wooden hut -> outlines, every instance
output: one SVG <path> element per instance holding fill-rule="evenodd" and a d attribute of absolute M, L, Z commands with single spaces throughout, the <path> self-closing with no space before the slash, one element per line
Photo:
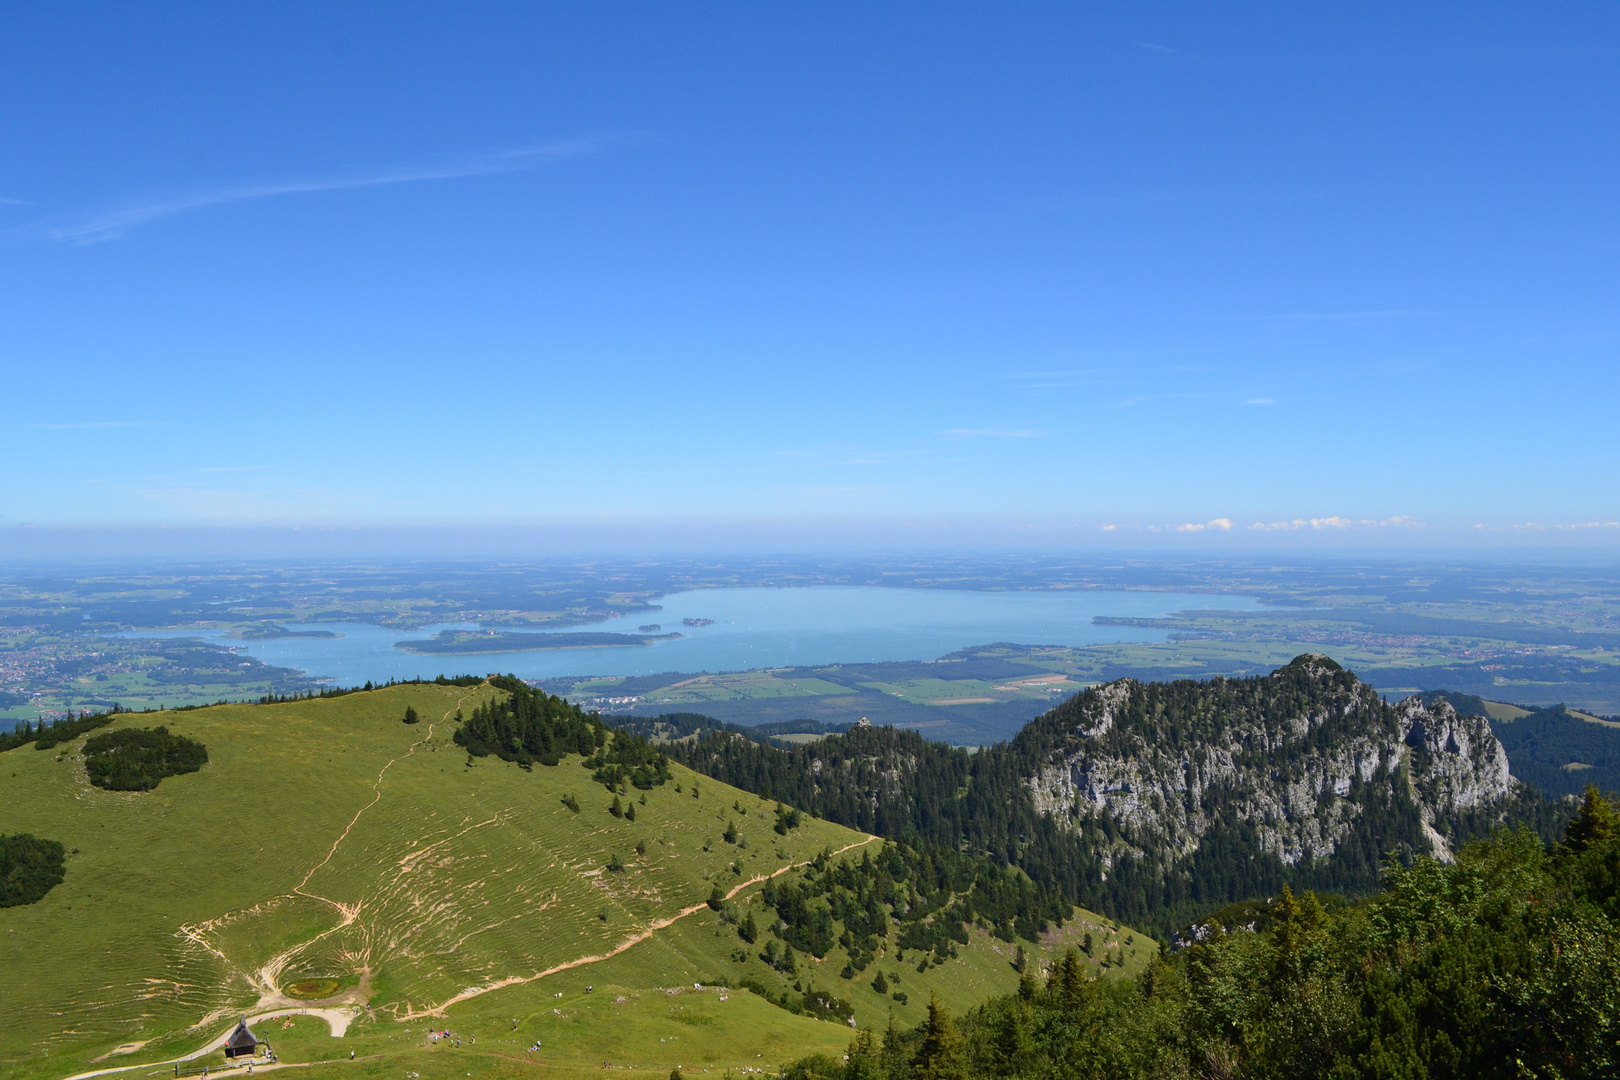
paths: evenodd
<path fill-rule="evenodd" d="M 224 1049 L 225 1057 L 234 1058 L 242 1056 L 255 1056 L 260 1041 L 246 1024 L 245 1017 L 241 1017 L 237 1027 L 227 1039 Z"/>

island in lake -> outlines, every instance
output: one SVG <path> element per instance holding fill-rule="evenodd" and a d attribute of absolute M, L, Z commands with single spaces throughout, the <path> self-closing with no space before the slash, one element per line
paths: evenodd
<path fill-rule="evenodd" d="M 445 630 L 431 638 L 395 642 L 395 647 L 410 653 L 434 655 L 492 653 L 563 649 L 633 647 L 648 645 L 655 641 L 680 638 L 682 634 L 556 633 L 501 632 L 476 632 Z"/>
<path fill-rule="evenodd" d="M 638 631 L 645 633 L 656 633 L 661 631 L 661 624 L 645 624 L 638 626 Z"/>
<path fill-rule="evenodd" d="M 713 625 L 716 620 L 705 618 L 683 618 L 683 625 L 690 627 L 700 627 Z"/>
<path fill-rule="evenodd" d="M 256 641 L 295 638 L 335 639 L 344 635 L 326 630 L 292 630 L 284 626 L 275 624 L 263 624 L 242 628 L 237 636 L 244 640 Z"/>

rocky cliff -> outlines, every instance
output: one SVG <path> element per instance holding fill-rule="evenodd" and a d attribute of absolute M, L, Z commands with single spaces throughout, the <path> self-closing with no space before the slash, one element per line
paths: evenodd
<path fill-rule="evenodd" d="M 1426 707 L 1416 697 L 1391 705 L 1327 657 L 1308 654 L 1261 679 L 1145 684 L 1126 679 L 1088 690 L 1034 723 L 1024 734 L 1045 743 L 1028 785 L 1038 809 L 1096 841 L 1105 867 L 1123 858 L 1171 864 L 1192 858 L 1216 831 L 1238 832 L 1289 868 L 1317 865 L 1353 843 L 1375 858 L 1393 849 L 1448 858 L 1460 824 L 1504 813 L 1515 787 L 1504 751 L 1482 717 L 1462 717 L 1445 701 Z"/>

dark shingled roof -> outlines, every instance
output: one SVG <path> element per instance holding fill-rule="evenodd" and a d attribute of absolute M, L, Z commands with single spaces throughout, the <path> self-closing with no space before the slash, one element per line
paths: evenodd
<path fill-rule="evenodd" d="M 244 1047 L 250 1048 L 256 1046 L 258 1041 L 256 1035 L 247 1027 L 245 1017 L 241 1017 L 237 1026 L 228 1039 L 226 1045 L 231 1048 Z"/>

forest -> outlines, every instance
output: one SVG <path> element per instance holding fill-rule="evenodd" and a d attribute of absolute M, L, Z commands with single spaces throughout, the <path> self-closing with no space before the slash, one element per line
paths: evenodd
<path fill-rule="evenodd" d="M 1604 790 L 1620 790 L 1620 727 L 1597 724 L 1571 716 L 1563 705 L 1556 705 L 1507 722 L 1492 722 L 1492 729 L 1513 759 L 1515 775 L 1552 796 L 1578 793 L 1586 784 L 1593 784 Z M 1571 762 L 1585 767 L 1572 768 Z"/>
<path fill-rule="evenodd" d="M 489 682 L 506 694 L 505 698 L 482 704 L 457 726 L 452 740 L 477 758 L 492 755 L 528 768 L 535 763 L 554 767 L 565 753 L 592 755 L 607 741 L 607 730 L 601 721 L 563 699 L 533 689 L 515 676 L 496 676 Z"/>
<path fill-rule="evenodd" d="M 1290 867 L 1261 845 L 1254 824 L 1239 815 L 1234 794 L 1219 787 L 1204 791 L 1200 808 L 1212 821 L 1196 851 L 1184 857 L 1145 847 L 1105 864 L 1098 852 L 1121 839 L 1121 826 L 1105 812 L 1060 822 L 1037 809 L 1028 780 L 1074 745 L 1086 710 L 1098 702 L 1095 690 L 1074 697 L 1026 725 L 1013 740 L 972 752 L 927 740 L 913 731 L 861 726 L 810 745 L 785 750 L 723 729 L 701 730 L 695 740 L 670 743 L 667 752 L 681 763 L 743 789 L 793 804 L 834 822 L 881 835 L 985 856 L 998 866 L 1017 868 L 1070 901 L 1167 936 L 1175 929 L 1232 901 L 1278 893 L 1284 886 L 1356 895 L 1377 888 L 1382 860 L 1393 851 L 1404 863 L 1430 850 L 1418 807 L 1386 771 L 1346 793 L 1358 807 L 1351 830 L 1332 857 Z M 1286 770 L 1327 741 L 1394 724 L 1393 708 L 1339 666 L 1294 662 L 1265 677 L 1126 684 L 1130 692 L 1112 728 L 1094 740 L 1103 750 L 1133 736 L 1168 751 L 1207 739 L 1221 725 L 1243 717 L 1279 731 L 1304 712 L 1333 716 L 1303 738 L 1275 737 L 1244 766 L 1254 770 Z M 1436 827 L 1459 843 L 1487 833 L 1503 817 L 1548 837 L 1557 824 L 1557 808 L 1528 788 L 1495 815 L 1481 814 L 1439 821 Z"/>
<path fill-rule="evenodd" d="M 458 712 L 453 741 L 476 757 L 493 755 L 529 770 L 533 765 L 556 766 L 565 754 L 577 753 L 586 759 L 581 764 L 594 770 L 592 779 L 613 791 L 624 791 L 626 784 L 647 791 L 670 780 L 669 758 L 638 733 L 622 730 L 609 731 L 598 716 L 589 714 L 564 699 L 533 688 L 514 676 L 495 676 L 490 684 L 505 692 L 505 698 L 482 704 L 463 720 Z"/>
<path fill-rule="evenodd" d="M 796 1062 L 783 1073 L 794 1080 L 964 1080 L 968 1077 L 1023 1078 L 1232 1077 L 1421 1080 L 1580 1080 L 1616 1076 L 1620 1056 L 1620 806 L 1591 787 L 1560 841 L 1549 845 L 1525 827 L 1466 844 L 1449 866 L 1426 856 L 1384 864 L 1382 888 L 1373 896 L 1330 912 L 1311 891 L 1299 896 L 1286 887 L 1268 903 L 1264 928 L 1212 924 L 1201 940 L 1162 956 L 1138 977 L 1089 979 L 1073 950 L 1045 972 L 1025 971 L 1018 990 L 953 1019 L 936 1001 L 917 1029 L 858 1033 L 844 1061 L 819 1056 Z"/>

